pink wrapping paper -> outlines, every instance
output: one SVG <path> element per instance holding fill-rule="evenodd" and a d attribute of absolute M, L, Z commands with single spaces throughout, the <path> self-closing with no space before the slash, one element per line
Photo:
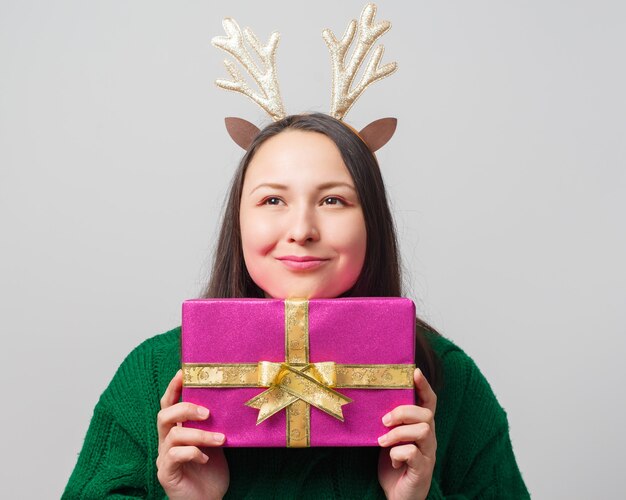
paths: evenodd
<path fill-rule="evenodd" d="M 309 330 L 310 362 L 332 361 L 343 364 L 413 364 L 415 344 L 415 306 L 409 298 L 342 298 L 309 300 Z M 195 299 L 184 301 L 182 309 L 182 363 L 255 363 L 262 361 L 285 362 L 285 336 L 284 301 L 271 299 Z M 247 400 L 263 392 L 266 388 L 207 388 L 183 387 L 182 399 L 210 409 L 210 417 L 204 422 L 187 422 L 185 426 L 225 433 L 225 447 L 286 447 L 286 418 L 284 409 L 257 425 L 258 410 L 244 405 Z M 382 416 L 400 404 L 415 404 L 414 389 L 344 389 L 335 389 L 354 401 L 343 407 L 344 423 L 314 407 L 310 408 L 311 446 L 378 446 L 377 438 L 389 430 L 381 422 Z"/>

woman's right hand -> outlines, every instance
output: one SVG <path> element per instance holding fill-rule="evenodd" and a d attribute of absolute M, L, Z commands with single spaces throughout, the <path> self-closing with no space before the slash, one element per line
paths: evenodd
<path fill-rule="evenodd" d="M 222 498 L 228 489 L 229 481 L 228 465 L 221 447 L 225 438 L 223 434 L 183 427 L 182 422 L 205 420 L 209 415 L 209 409 L 190 403 L 179 402 L 182 390 L 182 371 L 179 370 L 170 383 L 161 400 L 161 410 L 158 414 L 157 421 L 159 444 L 159 454 L 156 462 L 158 471 L 157 478 L 170 499 Z"/>

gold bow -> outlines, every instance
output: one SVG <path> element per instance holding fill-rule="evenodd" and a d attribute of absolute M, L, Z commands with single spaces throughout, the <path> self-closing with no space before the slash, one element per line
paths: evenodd
<path fill-rule="evenodd" d="M 277 412 L 299 400 L 303 400 L 343 422 L 344 420 L 341 406 L 351 402 L 351 399 L 331 389 L 336 386 L 336 371 L 334 362 L 321 362 L 299 366 L 286 363 L 278 363 L 263 361 L 258 363 L 259 375 L 259 386 L 270 388 L 246 402 L 246 405 L 260 410 L 257 420 L 257 425 Z"/>

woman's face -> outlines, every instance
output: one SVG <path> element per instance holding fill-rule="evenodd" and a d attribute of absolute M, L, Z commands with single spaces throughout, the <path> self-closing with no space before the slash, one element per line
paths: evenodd
<path fill-rule="evenodd" d="M 287 130 L 267 140 L 260 146 L 250 163 L 245 175 L 240 206 L 240 223 L 244 258 L 247 269 L 254 282 L 271 298 L 330 298 L 338 296 L 353 286 L 362 270 L 366 251 L 366 233 L 364 217 L 354 183 L 334 142 L 322 133 L 294 130 Z"/>

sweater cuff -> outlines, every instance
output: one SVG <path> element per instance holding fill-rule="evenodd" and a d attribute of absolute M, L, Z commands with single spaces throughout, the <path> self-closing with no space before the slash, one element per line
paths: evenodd
<path fill-rule="evenodd" d="M 427 496 L 427 500 L 444 500 L 445 498 L 437 481 L 433 478 L 432 478 L 429 492 Z"/>

